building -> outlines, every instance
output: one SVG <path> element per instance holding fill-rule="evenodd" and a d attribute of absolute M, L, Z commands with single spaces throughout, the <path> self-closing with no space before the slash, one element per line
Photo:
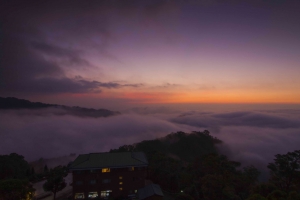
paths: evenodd
<path fill-rule="evenodd" d="M 139 200 L 163 200 L 164 195 L 159 185 L 155 184 L 150 184 L 146 186 L 142 188 L 141 187 L 138 191 L 138 195 L 137 196 Z"/>
<path fill-rule="evenodd" d="M 140 152 L 122 152 L 118 153 L 95 153 L 79 155 L 70 166 L 73 177 L 73 199 L 86 199 L 99 198 L 108 199 L 109 196 L 115 198 L 122 197 L 127 198 L 133 196 L 137 193 L 137 190 L 145 186 L 145 181 L 147 174 L 148 161 L 144 153 Z"/>

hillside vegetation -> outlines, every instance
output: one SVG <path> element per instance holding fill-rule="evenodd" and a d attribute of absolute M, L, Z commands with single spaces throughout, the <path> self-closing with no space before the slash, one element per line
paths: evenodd
<path fill-rule="evenodd" d="M 167 155 L 172 158 L 183 161 L 191 162 L 196 158 L 209 154 L 213 153 L 217 153 L 216 144 L 220 144 L 221 140 L 211 136 L 207 130 L 206 130 L 202 132 L 196 132 L 188 133 L 180 132 L 172 133 L 162 138 L 151 140 L 147 140 L 137 143 L 133 145 L 126 145 L 122 146 L 117 149 L 110 150 L 110 152 L 138 151 L 145 152 L 150 159 L 153 153 L 158 152 Z"/>
<path fill-rule="evenodd" d="M 202 132 L 196 132 L 186 133 L 182 132 L 172 133 L 160 139 L 148 140 L 130 145 L 124 145 L 116 149 L 109 150 L 112 152 L 121 152 L 142 151 L 146 153 L 149 162 L 148 169 L 148 179 L 155 183 L 160 185 L 164 193 L 168 196 L 176 200 L 300 200 L 300 150 L 276 155 L 274 161 L 267 166 L 270 170 L 270 178 L 268 182 L 261 183 L 258 180 L 260 173 L 255 167 L 249 166 L 242 168 L 240 163 L 235 161 L 230 160 L 225 156 L 218 152 L 216 146 L 223 142 L 212 136 L 206 130 Z M 60 166 L 56 167 L 50 166 L 50 160 L 41 159 L 31 166 L 25 161 L 23 156 L 13 153 L 9 155 L 0 155 L 0 200 L 15 199 L 26 199 L 30 196 L 32 197 L 34 193 L 31 183 L 37 181 L 47 179 L 47 184 L 53 183 L 52 181 L 57 170 L 64 173 L 67 172 L 67 167 Z M 60 189 L 66 186 L 61 175 L 57 178 Z M 51 190 L 52 186 L 50 185 L 47 190 Z M 71 156 L 76 157 L 73 153 Z"/>
<path fill-rule="evenodd" d="M 177 200 L 259 200 L 300 200 L 300 151 L 290 152 L 285 155 L 276 155 L 275 162 L 268 165 L 271 175 L 270 180 L 266 183 L 261 183 L 257 181 L 260 173 L 254 166 L 241 167 L 241 163 L 231 160 L 217 151 L 216 145 L 221 144 L 222 141 L 210 135 L 208 130 L 201 132 L 186 133 L 182 132 L 172 133 L 163 138 L 143 141 L 132 145 L 124 145 L 116 149 L 109 150 L 112 152 L 137 151 L 142 151 L 146 153 L 149 162 L 148 173 L 148 179 L 161 186 L 164 192 L 172 196 Z"/>

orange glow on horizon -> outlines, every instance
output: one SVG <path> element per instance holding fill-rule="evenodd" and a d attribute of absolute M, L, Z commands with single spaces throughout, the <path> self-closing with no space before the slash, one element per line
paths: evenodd
<path fill-rule="evenodd" d="M 197 92 L 199 93 L 188 91 L 190 92 L 120 92 L 112 94 L 105 93 L 105 95 L 101 94 L 102 98 L 106 98 L 110 97 L 129 100 L 129 102 L 134 103 L 149 104 L 172 103 L 215 103 L 219 104 L 236 103 L 255 103 L 253 104 L 262 103 L 275 103 L 300 104 L 300 94 L 299 97 L 292 95 L 280 93 L 262 92 L 252 92 L 252 93 L 245 91 L 223 91 L 213 92 L 209 91 L 205 92 Z"/>
<path fill-rule="evenodd" d="M 215 91 L 208 90 L 204 91 L 190 90 L 186 89 L 185 91 L 141 91 L 143 90 L 138 91 L 122 90 L 124 91 L 116 90 L 107 90 L 100 93 L 87 93 L 69 94 L 65 93 L 61 95 L 62 100 L 71 97 L 78 99 L 82 99 L 79 101 L 83 103 L 90 102 L 95 103 L 99 99 L 105 100 L 109 101 L 115 99 L 119 102 L 124 102 L 124 104 L 195 104 L 199 103 L 208 104 L 273 104 L 300 104 L 300 94 L 296 94 L 291 92 L 285 91 L 276 92 L 270 91 L 260 91 L 238 90 L 213 90 Z M 85 101 L 86 98 L 95 99 L 92 101 Z"/>

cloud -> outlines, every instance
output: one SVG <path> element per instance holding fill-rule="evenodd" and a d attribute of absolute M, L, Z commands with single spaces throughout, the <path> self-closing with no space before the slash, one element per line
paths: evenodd
<path fill-rule="evenodd" d="M 194 38 L 199 39 L 206 27 L 211 28 L 219 23 L 219 17 L 225 15 L 224 22 L 228 18 L 233 26 L 236 24 L 240 25 L 240 19 L 236 20 L 235 12 L 229 12 L 224 3 L 220 3 L 219 15 L 215 15 L 209 10 L 203 9 L 202 5 L 209 5 L 219 1 L 204 0 L 200 1 L 157 1 L 149 0 L 143 1 L 133 0 L 125 1 L 120 0 L 112 1 L 49 1 L 37 2 L 30 0 L 25 2 L 16 0 L 2 2 L 0 10 L 1 26 L 1 67 L 0 72 L 1 83 L 0 94 L 9 93 L 18 94 L 26 86 L 25 90 L 34 93 L 39 93 L 41 89 L 36 89 L 36 85 L 40 83 L 45 76 L 47 84 L 51 79 L 56 84 L 67 83 L 62 88 L 70 87 L 70 93 L 77 90 L 73 88 L 78 86 L 78 82 L 71 78 L 79 74 L 83 76 L 89 73 L 93 77 L 85 81 L 113 82 L 104 78 L 104 75 L 98 79 L 91 73 L 85 71 L 95 67 L 100 70 L 96 76 L 106 70 L 110 73 L 119 67 L 135 65 L 131 63 L 120 66 L 114 62 L 125 62 L 113 50 L 118 49 L 119 45 L 130 44 L 123 49 L 141 49 L 137 47 L 147 48 L 150 44 L 165 42 L 181 46 L 189 37 L 193 43 Z M 95 90 L 94 84 L 88 83 L 78 90 L 82 92 L 85 87 L 87 92 Z M 175 82 L 162 85 L 161 89 L 178 87 Z M 52 87 L 51 89 L 43 87 L 42 93 L 50 92 L 55 94 L 55 89 L 62 91 L 58 88 Z M 237 8 L 238 14 L 245 14 L 246 6 Z M 196 21 L 199 26 L 201 34 L 197 34 L 198 29 L 193 26 Z M 208 13 L 212 16 L 209 23 L 204 16 Z M 252 23 L 256 21 L 246 16 L 246 22 Z M 184 20 L 188 15 L 190 20 L 182 27 Z M 203 90 L 210 89 L 207 85 L 200 86 Z M 192 8 L 196 2 L 200 3 L 196 9 Z M 260 12 L 254 12 L 256 17 L 260 16 Z M 201 15 L 193 15 L 194 11 Z M 277 6 L 282 10 L 290 11 Z M 293 5 L 295 12 L 297 7 Z M 197 37 L 191 37 L 195 33 Z"/>
<path fill-rule="evenodd" d="M 61 65 L 73 66 L 82 68 L 87 67 L 92 67 L 94 66 L 80 55 L 80 51 L 78 51 L 53 45 L 48 44 L 44 43 L 39 43 L 33 42 L 32 45 L 33 48 L 39 52 L 47 56 L 53 57 L 57 59 L 58 57 Z"/>
<path fill-rule="evenodd" d="M 219 128 L 223 126 L 247 126 L 252 127 L 273 128 L 277 129 L 296 128 L 300 128 L 300 120 L 290 116 L 283 115 L 278 113 L 275 115 L 271 113 L 254 111 L 247 111 L 243 112 L 234 112 L 220 113 L 200 112 L 196 112 L 184 113 L 176 117 L 171 119 L 171 121 L 177 123 L 190 125 L 198 127 L 211 128 L 216 129 L 214 128 Z M 289 112 L 295 112 L 293 109 Z"/>
<path fill-rule="evenodd" d="M 273 116 L 269 114 L 253 112 L 233 112 L 229 113 L 225 113 L 213 115 L 213 117 L 224 120 L 224 121 L 226 125 L 245 126 L 265 127 L 272 128 L 277 128 L 281 129 L 290 128 L 299 128 L 300 126 L 300 120 L 297 120 L 285 117 L 279 116 Z"/>
<path fill-rule="evenodd" d="M 260 127 L 236 126 L 227 126 L 222 128 L 219 134 L 215 134 L 215 136 L 222 140 L 224 143 L 218 148 L 233 160 L 237 160 L 243 164 L 243 166 L 249 165 L 253 165 L 259 169 L 262 173 L 261 179 L 267 179 L 269 174 L 269 170 L 267 168 L 268 163 L 273 162 L 274 156 L 277 154 L 286 154 L 287 152 L 291 152 L 295 150 L 299 150 L 300 137 L 299 133 L 300 129 L 298 128 L 277 129 Z"/>
<path fill-rule="evenodd" d="M 94 51 L 101 59 L 120 62 L 120 59 L 109 51 L 110 44 L 119 40 L 114 32 L 120 24 L 127 29 L 146 34 L 142 38 L 147 38 L 149 43 L 162 37 L 164 41 L 179 42 L 181 37 L 177 37 L 176 32 L 180 24 L 176 24 L 176 18 L 181 15 L 180 9 L 183 1 L 92 1 L 30 1 L 18 1 L 13 0 L 1 2 L 0 15 L 1 22 L 0 95 L 11 96 L 20 96 L 17 94 L 51 94 L 101 92 L 108 89 L 117 89 L 125 87 L 140 87 L 144 85 L 117 81 L 108 81 L 83 78 L 82 74 L 68 74 L 68 70 L 87 70 L 95 67 L 102 68 L 102 62 L 95 64 L 87 58 L 88 51 Z M 45 156 L 49 157 L 72 153 L 83 153 L 93 151 L 102 151 L 122 145 L 162 136 L 174 131 L 197 130 L 207 129 L 213 134 L 224 141 L 223 150 L 234 159 L 238 159 L 247 162 L 265 163 L 270 162 L 276 153 L 284 153 L 289 150 L 294 150 L 299 145 L 300 119 L 299 111 L 289 110 L 278 110 L 274 112 L 260 111 L 222 112 L 200 112 L 196 111 L 182 112 L 163 107 L 159 108 L 151 108 L 147 107 L 130 110 L 140 114 L 127 114 L 110 118 L 92 119 L 86 119 L 70 116 L 55 116 L 39 114 L 28 117 L 23 113 L 0 113 L 0 138 L 1 154 L 15 152 L 24 154 L 29 160 Z M 300 27 L 295 25 L 297 21 L 280 19 L 276 24 L 281 23 L 285 26 Z M 212 26 L 221 14 L 209 24 L 205 18 L 199 23 L 201 27 Z M 171 83 L 165 83 L 159 87 L 172 89 L 181 86 Z M 240 24 L 240 19 L 235 21 L 235 12 L 228 12 L 224 9 L 231 17 L 232 24 Z M 281 17 L 286 15 L 291 9 L 282 9 L 281 5 L 276 4 L 276 9 L 282 10 Z M 292 18 L 297 20 L 299 6 L 294 6 Z M 123 103 L 127 99 L 108 99 L 117 105 Z M 204 5 L 213 1 L 204 0 L 191 2 L 199 2 Z M 204 85 L 199 85 L 199 89 L 214 89 Z M 158 34 L 148 38 L 154 31 Z M 93 101 L 101 101 L 105 103 L 103 99 L 97 99 Z M 252 24 L 255 20 L 246 20 Z M 205 9 L 201 13 L 205 16 Z M 238 11 L 243 13 L 244 9 Z"/>
<path fill-rule="evenodd" d="M 224 142 L 218 147 L 221 153 L 225 154 L 233 160 L 239 161 L 244 165 L 255 165 L 262 173 L 262 179 L 266 179 L 268 176 L 267 164 L 273 161 L 274 155 L 278 154 L 282 154 L 299 149 L 300 137 L 300 114 L 298 109 L 274 109 L 276 110 L 253 111 L 227 112 L 221 112 L 217 113 L 213 112 L 199 112 L 195 111 L 185 112 L 170 119 L 171 122 L 193 126 L 209 130 L 211 134 L 222 140 Z"/>
<path fill-rule="evenodd" d="M 171 83 L 165 82 L 167 83 L 160 84 L 162 85 L 153 86 L 150 88 L 159 89 L 171 89 L 180 87 L 183 85 Z"/>
<path fill-rule="evenodd" d="M 24 94 L 82 93 L 95 92 L 101 92 L 103 88 L 110 89 L 115 89 L 125 87 L 139 87 L 143 84 L 129 83 L 120 84 L 114 81 L 102 81 L 84 78 L 79 79 L 73 77 L 79 74 L 84 70 L 101 70 L 101 63 L 93 63 L 85 56 L 92 52 L 101 58 L 122 62 L 108 51 L 107 45 L 113 38 L 108 26 L 115 11 L 126 9 L 132 9 L 137 10 L 137 8 L 130 6 L 130 3 L 124 4 L 119 1 L 112 3 L 97 1 L 86 2 L 72 1 L 72 7 L 69 2 L 60 2 L 46 1 L 43 3 L 37 3 L 33 1 L 24 2 L 20 1 L 12 1 L 3 3 L 0 10 L 1 20 L 1 53 L 1 61 L 0 78 L 1 82 L 0 89 L 0 94 L 6 96 L 18 96 Z"/>
<path fill-rule="evenodd" d="M 262 179 L 266 179 L 268 176 L 267 164 L 273 161 L 275 155 L 279 153 L 282 154 L 299 149 L 300 138 L 299 115 L 299 110 L 295 109 L 283 109 L 263 111 L 219 112 L 206 112 L 193 110 L 184 112 L 180 110 L 162 106 L 158 107 L 153 106 L 130 109 L 127 114 L 123 114 L 105 118 L 85 118 L 67 115 L 60 115 L 60 111 L 58 110 L 52 112 L 40 110 L 34 112 L 26 110 L 1 112 L 0 115 L 0 143 L 1 149 L 0 154 L 7 154 L 12 152 L 16 152 L 25 156 L 29 160 L 34 160 L 43 157 L 50 158 L 75 153 L 79 154 L 93 152 L 98 152 L 107 151 L 112 148 L 116 148 L 125 144 L 132 144 L 143 140 L 159 138 L 164 136 L 172 132 L 181 131 L 187 132 L 209 130 L 213 136 L 215 136 L 224 142 L 218 146 L 221 153 L 226 155 L 233 160 L 240 161 L 244 166 L 249 165 L 255 165 L 263 174 Z M 258 120 L 252 120 L 257 116 Z M 262 126 L 262 122 L 267 123 Z"/>
<path fill-rule="evenodd" d="M 178 130 L 182 130 L 178 125 L 149 116 L 143 116 L 131 114 L 121 115 L 112 117 L 95 119 L 93 118 L 81 118 L 69 116 L 30 115 L 30 117 L 23 112 L 22 116 L 17 113 L 19 112 L 0 114 L 0 138 L 1 154 L 7 154 L 14 152 L 24 155 L 29 160 L 33 160 L 42 157 L 56 157 L 62 155 L 68 155 L 71 153 L 83 153 L 107 151 L 112 148 L 116 148 L 122 145 L 135 143 L 147 139 L 154 139 Z"/>
<path fill-rule="evenodd" d="M 106 88 L 108 89 L 126 87 L 140 87 L 142 84 L 133 84 L 123 83 L 123 84 L 112 82 L 105 82 L 86 80 L 78 76 L 74 78 L 71 78 L 67 76 L 60 62 L 52 60 L 48 60 L 42 56 L 39 52 L 32 51 L 31 46 L 27 46 L 26 42 L 14 37 L 4 34 L 4 39 L 2 45 L 2 47 L 5 53 L 2 56 L 1 61 L 0 78 L 1 82 L 0 89 L 0 94 L 8 96 L 13 96 L 16 94 L 46 94 L 69 93 L 78 93 L 101 92 L 101 88 Z M 48 55 L 59 57 L 67 58 L 68 62 L 79 65 L 83 64 L 87 66 L 92 66 L 86 60 L 82 59 L 77 51 L 61 48 L 56 46 L 37 43 L 34 46 Z"/>

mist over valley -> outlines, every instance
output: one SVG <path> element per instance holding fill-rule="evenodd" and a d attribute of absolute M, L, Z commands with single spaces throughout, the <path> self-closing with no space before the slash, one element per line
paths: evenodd
<path fill-rule="evenodd" d="M 72 153 L 81 154 L 95 152 L 105 152 L 123 145 L 135 144 L 144 140 L 149 140 L 161 138 L 171 133 L 182 131 L 188 133 L 195 131 L 201 131 L 208 130 L 212 136 L 222 140 L 222 144 L 217 145 L 220 153 L 226 155 L 233 160 L 239 161 L 244 165 L 253 165 L 266 172 L 266 165 L 271 162 L 275 154 L 280 154 L 299 149 L 300 139 L 300 111 L 298 107 L 291 109 L 290 106 L 273 109 L 263 109 L 259 106 L 255 109 L 249 110 L 249 105 L 245 105 L 244 111 L 227 112 L 233 105 L 224 105 L 222 110 L 210 112 L 194 105 L 194 110 L 183 110 L 178 108 L 163 106 L 136 107 L 132 109 L 123 110 L 122 113 L 106 117 L 98 117 L 87 115 L 58 114 L 59 108 L 54 113 L 53 108 L 25 109 L 0 109 L 0 138 L 1 154 L 9 154 L 13 152 L 24 155 L 26 160 L 33 161 L 42 158 L 53 158 L 68 155 Z"/>

